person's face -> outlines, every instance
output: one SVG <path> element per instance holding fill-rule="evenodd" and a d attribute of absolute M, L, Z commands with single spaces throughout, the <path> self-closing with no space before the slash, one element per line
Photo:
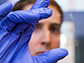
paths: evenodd
<path fill-rule="evenodd" d="M 60 14 L 56 8 L 57 7 L 55 7 L 51 5 L 48 7 L 51 8 L 53 11 L 53 15 L 49 18 L 41 20 L 39 22 L 36 26 L 36 27 L 32 35 L 31 39 L 29 43 L 29 47 L 31 55 L 33 55 L 33 56 L 41 54 L 45 52 L 54 48 L 59 48 L 60 44 L 59 40 L 60 38 L 60 29 L 61 21 Z M 34 4 L 32 4 L 27 6 L 23 9 L 26 10 L 30 9 L 30 7 Z"/>

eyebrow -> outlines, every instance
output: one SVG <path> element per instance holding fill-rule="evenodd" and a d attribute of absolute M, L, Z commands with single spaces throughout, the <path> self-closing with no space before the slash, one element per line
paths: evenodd
<path fill-rule="evenodd" d="M 55 26 L 60 27 L 61 25 L 56 23 L 53 23 L 49 24 Z"/>
<path fill-rule="evenodd" d="M 59 27 L 62 25 L 56 23 L 52 23 L 49 25 Z M 35 26 L 40 26 L 38 25 L 43 26 L 43 23 L 39 23 Z"/>

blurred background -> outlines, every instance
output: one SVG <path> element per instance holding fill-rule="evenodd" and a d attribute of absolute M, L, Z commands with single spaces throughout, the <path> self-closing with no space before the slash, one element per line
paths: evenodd
<path fill-rule="evenodd" d="M 56 2 L 60 5 L 63 10 L 65 14 L 63 15 L 65 15 L 63 25 L 62 23 L 61 32 L 62 32 L 60 40 L 61 42 L 61 47 L 67 48 L 69 52 L 69 56 L 68 56 L 63 60 L 62 60 L 57 63 L 84 63 L 84 57 L 83 52 L 84 54 L 84 48 L 83 50 L 84 46 L 84 27 L 83 29 L 84 25 L 84 2 L 83 4 L 84 0 L 56 0 Z M 9 1 L 7 0 L 0 0 L 0 4 L 5 3 L 3 2 Z M 8 0 L 10 1 L 15 4 L 17 1 L 19 1 L 19 0 Z"/>

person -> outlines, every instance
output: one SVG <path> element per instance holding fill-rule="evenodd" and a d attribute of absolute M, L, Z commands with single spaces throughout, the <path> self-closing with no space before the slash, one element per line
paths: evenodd
<path fill-rule="evenodd" d="M 35 28 L 35 26 L 39 21 L 40 20 L 48 18 L 52 15 L 52 10 L 49 8 L 47 8 L 49 4 L 49 0 L 37 0 L 35 4 L 32 6 L 30 10 L 22 10 L 11 12 L 11 11 L 13 7 L 11 3 L 9 2 L 5 3 L 1 5 L 0 6 L 0 63 L 55 63 L 59 60 L 64 58 L 64 57 L 68 55 L 68 51 L 66 49 L 60 48 L 50 50 L 40 55 L 34 56 L 33 57 L 30 53 L 30 51 L 28 47 L 30 45 L 28 45 L 32 34 Z"/>
<path fill-rule="evenodd" d="M 54 0 L 50 0 L 50 2 L 49 9 L 50 7 L 53 11 L 53 13 L 51 17 L 47 19 L 39 20 L 41 21 L 37 24 L 35 29 L 32 35 L 32 37 L 29 43 L 29 48 L 32 56 L 33 55 L 34 56 L 39 55 L 47 51 L 55 48 L 59 48 L 60 46 L 60 41 L 59 43 L 60 37 L 60 29 L 63 19 L 63 12 L 61 8 Z M 25 0 L 19 0 L 21 1 L 17 2 L 12 11 L 23 10 L 29 10 L 35 2 L 37 0 L 27 0 L 23 1 Z"/>

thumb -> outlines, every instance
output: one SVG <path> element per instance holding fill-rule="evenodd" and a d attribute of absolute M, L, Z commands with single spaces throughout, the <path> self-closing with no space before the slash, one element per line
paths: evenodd
<path fill-rule="evenodd" d="M 12 10 L 13 6 L 10 2 L 7 2 L 1 5 L 0 6 L 0 20 L 1 20 Z"/>
<path fill-rule="evenodd" d="M 35 57 L 35 59 L 36 59 L 41 63 L 55 63 L 60 60 L 67 56 L 68 55 L 68 51 L 66 49 L 60 48 L 56 48 L 58 49 L 53 49 L 42 54 Z"/>
<path fill-rule="evenodd" d="M 40 8 L 47 8 L 49 5 L 50 1 L 48 0 L 37 0 L 31 8 L 30 10 Z"/>

